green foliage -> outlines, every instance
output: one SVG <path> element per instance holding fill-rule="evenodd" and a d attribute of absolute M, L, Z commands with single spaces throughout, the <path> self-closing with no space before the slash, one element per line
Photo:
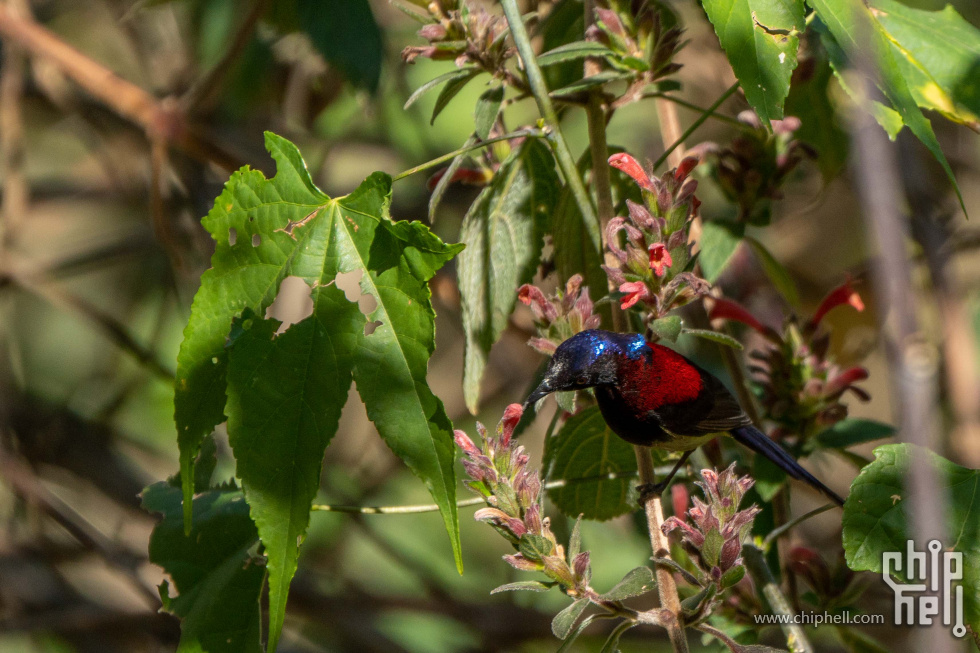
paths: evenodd
<path fill-rule="evenodd" d="M 458 258 L 458 272 L 466 340 L 463 388 L 468 409 L 475 413 L 478 405 L 480 383 L 490 349 L 503 332 L 516 302 L 518 286 L 531 280 L 539 264 L 547 218 L 554 209 L 558 180 L 551 155 L 546 147 L 535 139 L 528 139 L 503 163 L 491 182 L 471 206 L 464 219 L 460 236 L 467 248 Z"/>
<path fill-rule="evenodd" d="M 741 351 L 744 347 L 739 341 L 726 334 L 717 331 L 704 329 L 695 329 L 683 328 L 681 333 L 704 339 Z"/>
<path fill-rule="evenodd" d="M 703 0 L 702 4 L 748 100 L 766 126 L 773 120 L 782 118 L 784 102 L 789 92 L 791 75 L 797 64 L 798 32 L 804 28 L 804 0 Z"/>
<path fill-rule="evenodd" d="M 892 437 L 896 431 L 895 427 L 872 420 L 859 418 L 847 418 L 819 433 L 814 440 L 816 445 L 822 448 L 842 449 L 859 444 L 885 438 Z"/>
<path fill-rule="evenodd" d="M 537 57 L 539 65 L 543 67 L 570 61 L 576 61 L 592 57 L 604 57 L 613 55 L 612 51 L 600 43 L 585 41 L 577 41 L 566 43 L 544 53 Z"/>
<path fill-rule="evenodd" d="M 216 653 L 257 653 L 260 649 L 259 637 L 261 621 L 259 599 L 266 571 L 251 551 L 258 543 L 258 533 L 249 516 L 249 507 L 240 491 L 233 486 L 202 491 L 194 497 L 194 517 L 191 532 L 185 536 L 181 508 L 182 498 L 180 489 L 165 482 L 160 482 L 147 487 L 142 494 L 142 506 L 145 510 L 161 514 L 163 518 L 154 529 L 149 542 L 149 559 L 169 574 L 179 595 L 170 597 L 170 585 L 166 580 L 159 586 L 163 609 L 182 620 L 181 637 L 177 651 Z"/>
<path fill-rule="evenodd" d="M 476 133 L 482 140 L 487 138 L 497 118 L 504 95 L 504 86 L 497 84 L 493 85 L 481 95 L 477 102 L 475 110 L 475 125 Z"/>
<path fill-rule="evenodd" d="M 555 636 L 563 640 L 570 634 L 576 622 L 591 602 L 587 599 L 578 599 L 564 609 L 555 616 L 552 622 L 552 630 Z"/>
<path fill-rule="evenodd" d="M 590 407 L 570 417 L 560 431 L 545 442 L 544 466 L 548 480 L 578 479 L 609 474 L 628 474 L 637 470 L 634 449 L 610 430 L 597 407 Z M 629 477 L 581 482 L 577 481 L 566 486 L 548 490 L 548 496 L 563 513 L 570 516 L 582 515 L 585 519 L 606 520 L 632 511 L 634 507 L 628 500 L 630 486 L 634 480 Z"/>
<path fill-rule="evenodd" d="M 869 4 L 873 15 L 882 28 L 890 43 L 892 54 L 916 101 L 921 108 L 936 110 L 950 120 L 964 124 L 976 130 L 980 129 L 980 86 L 976 81 L 980 73 L 980 30 L 969 23 L 949 4 L 940 11 L 927 11 L 913 8 L 894 0 L 872 0 Z"/>
<path fill-rule="evenodd" d="M 910 90 L 909 85 L 893 54 L 892 42 L 885 30 L 868 7 L 845 0 L 807 0 L 827 29 L 821 35 L 829 53 L 836 46 L 852 57 L 856 53 L 863 53 L 872 59 L 878 73 L 877 86 L 900 117 L 902 121 L 929 150 L 944 169 L 953 186 L 965 213 L 965 206 L 951 168 L 939 145 L 930 123 L 922 113 Z M 839 60 L 833 67 L 844 87 L 848 89 Z M 891 122 L 894 117 L 879 110 L 874 114 L 881 124 L 883 115 Z M 867 103 L 868 98 L 854 97 L 861 106 Z M 831 62 L 835 59 L 832 53 Z"/>
<path fill-rule="evenodd" d="M 652 570 L 648 567 L 636 567 L 630 571 L 611 589 L 601 595 L 601 598 L 610 601 L 620 601 L 647 593 L 651 591 L 655 588 L 656 584 L 655 578 Z"/>
<path fill-rule="evenodd" d="M 833 73 L 830 67 L 826 51 L 819 47 L 818 39 L 810 39 L 811 50 L 817 50 L 811 56 L 812 73 L 799 81 L 794 80 L 784 109 L 787 115 L 798 117 L 801 121 L 800 129 L 796 131 L 796 136 L 813 147 L 818 153 L 817 162 L 825 182 L 835 177 L 843 168 L 846 163 L 848 148 L 848 136 L 839 123 L 831 99 Z"/>
<path fill-rule="evenodd" d="M 368 0 L 295 0 L 298 24 L 306 31 L 314 45 L 323 55 L 326 60 L 340 69 L 351 83 L 372 93 L 376 92 L 379 84 L 384 50 L 381 33 L 372 13 Z"/>
<path fill-rule="evenodd" d="M 681 333 L 683 324 L 681 318 L 676 315 L 669 315 L 653 321 L 650 325 L 650 328 L 655 335 L 671 342 L 675 342 Z"/>
<path fill-rule="evenodd" d="M 799 294 L 792 276 L 785 268 L 768 250 L 762 243 L 751 237 L 745 237 L 745 241 L 750 245 L 760 265 L 776 289 L 787 301 L 791 305 L 797 308 L 800 304 Z"/>
<path fill-rule="evenodd" d="M 727 266 L 741 241 L 744 231 L 744 225 L 738 223 L 721 220 L 713 220 L 703 222 L 700 244 L 701 249 L 699 259 L 705 279 L 711 282 L 715 282 Z"/>
<path fill-rule="evenodd" d="M 843 543 L 848 566 L 854 570 L 868 570 L 881 574 L 884 552 L 905 552 L 908 542 L 915 534 L 910 530 L 906 505 L 908 496 L 907 482 L 913 457 L 925 458 L 936 474 L 940 491 L 945 494 L 948 508 L 945 524 L 953 527 L 944 543 L 944 550 L 963 552 L 964 576 L 965 621 L 976 631 L 980 625 L 980 503 L 975 499 L 980 493 L 980 471 L 961 467 L 931 452 L 905 444 L 892 444 L 875 448 L 876 459 L 863 469 L 852 485 L 844 507 L 843 526 Z"/>
<path fill-rule="evenodd" d="M 202 278 L 178 358 L 175 409 L 181 455 L 186 530 L 190 527 L 193 458 L 202 440 L 227 412 L 229 436 L 247 500 L 269 558 L 270 608 L 269 648 L 273 651 L 282 624 L 286 595 L 318 482 L 323 452 L 334 432 L 353 377 L 369 416 L 390 448 L 423 480 L 440 509 L 460 564 L 451 425 L 443 407 L 426 385 L 426 365 L 434 345 L 434 317 L 426 281 L 462 248 L 445 244 L 420 223 L 394 222 L 389 219 L 390 177 L 376 172 L 350 195 L 332 200 L 314 186 L 298 150 L 289 142 L 269 132 L 265 141 L 278 166 L 273 180 L 245 167 L 231 177 L 203 224 L 217 241 L 211 269 Z M 287 276 L 297 276 L 312 288 L 313 314 L 276 336 L 278 322 L 261 319 Z M 360 290 L 376 299 L 376 307 L 364 316 L 335 284 L 337 274 L 361 271 Z M 369 321 L 377 326 L 369 336 L 364 331 Z"/>

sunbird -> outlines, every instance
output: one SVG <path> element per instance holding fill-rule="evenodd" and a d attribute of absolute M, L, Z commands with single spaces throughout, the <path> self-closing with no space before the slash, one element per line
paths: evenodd
<path fill-rule="evenodd" d="M 684 453 L 669 476 L 656 486 L 640 489 L 655 492 L 662 491 L 693 450 L 723 433 L 729 433 L 735 440 L 767 458 L 793 478 L 806 482 L 840 505 L 845 501 L 802 467 L 789 453 L 754 426 L 750 418 L 720 380 L 682 355 L 667 347 L 649 342 L 640 334 L 590 329 L 576 334 L 559 345 L 550 361 L 542 381 L 526 400 L 525 409 L 552 392 L 593 388 L 600 411 L 611 430 L 628 443 Z"/>

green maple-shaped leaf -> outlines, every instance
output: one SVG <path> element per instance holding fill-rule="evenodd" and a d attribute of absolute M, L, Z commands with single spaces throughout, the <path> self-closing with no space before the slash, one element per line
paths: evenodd
<path fill-rule="evenodd" d="M 278 165 L 274 179 L 246 167 L 232 176 L 203 224 L 217 242 L 211 268 L 203 275 L 178 358 L 175 409 L 183 479 L 193 479 L 193 458 L 203 438 L 227 415 L 229 435 L 245 494 L 269 560 L 269 650 L 273 650 L 282 626 L 286 597 L 318 483 L 323 452 L 333 435 L 353 377 L 369 416 L 388 445 L 426 485 L 443 514 L 458 566 L 460 559 L 453 462 L 452 427 L 443 406 L 426 384 L 427 363 L 434 346 L 434 317 L 427 281 L 463 247 L 445 244 L 420 223 L 394 222 L 389 218 L 390 177 L 375 172 L 350 195 L 332 200 L 316 188 L 297 149 L 289 141 L 267 132 L 266 145 Z M 277 335 L 278 322 L 260 319 L 273 301 L 283 279 L 295 275 L 312 288 L 313 314 Z M 366 316 L 335 285 L 337 274 L 361 271 L 360 290 L 376 299 L 376 307 Z M 183 483 L 185 530 L 190 526 L 192 480 Z M 364 333 L 368 320 L 378 325 L 369 336 Z"/>
<path fill-rule="evenodd" d="M 179 594 L 171 597 L 169 583 L 165 581 L 160 587 L 164 610 L 182 619 L 181 637 L 178 652 L 237 653 L 258 653 L 260 649 L 260 597 L 265 570 L 251 555 L 251 549 L 258 544 L 258 534 L 249 516 L 249 508 L 238 488 L 231 487 L 208 490 L 195 497 L 193 526 L 189 535 L 185 535 L 181 515 L 181 491 L 164 481 L 147 487 L 142 494 L 143 508 L 163 515 L 162 521 L 154 528 L 149 545 L 149 560 L 166 570 Z"/>

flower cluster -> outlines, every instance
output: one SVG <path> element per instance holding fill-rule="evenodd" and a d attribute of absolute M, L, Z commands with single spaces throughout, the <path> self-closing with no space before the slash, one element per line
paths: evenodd
<path fill-rule="evenodd" d="M 463 465 L 470 480 L 465 484 L 485 499 L 487 506 L 475 512 L 475 519 L 488 523 L 517 549 L 516 553 L 503 557 L 514 568 L 525 571 L 541 571 L 560 586 L 570 597 L 595 596 L 589 585 L 591 574 L 590 553 L 576 551 L 574 544 L 567 554 L 551 530 L 549 519 L 542 515 L 541 481 L 537 472 L 528 467 L 529 458 L 523 447 L 512 441 L 513 432 L 522 415 L 520 404 L 511 404 L 506 409 L 494 436 L 489 437 L 485 428 L 478 422 L 476 428 L 482 439 L 482 448 L 478 448 L 464 431 L 455 430 L 455 441 L 466 456 Z"/>
<path fill-rule="evenodd" d="M 406 47 L 402 53 L 403 60 L 410 64 L 420 57 L 436 60 L 454 60 L 458 67 L 473 65 L 497 77 L 503 77 L 523 88 L 523 83 L 506 69 L 505 64 L 515 51 L 506 44 L 507 25 L 504 18 L 492 14 L 482 8 L 471 8 L 458 0 L 434 0 L 423 4 L 428 13 L 428 22 L 418 31 L 418 35 L 428 41 L 428 45 Z"/>
<path fill-rule="evenodd" d="M 716 143 L 703 143 L 693 150 L 702 154 L 709 172 L 715 179 L 726 197 L 738 207 L 738 219 L 749 224 L 766 225 L 770 219 L 770 200 L 782 198 L 781 188 L 791 173 L 804 159 L 816 157 L 816 153 L 810 146 L 795 138 L 795 132 L 801 127 L 801 120 L 792 116 L 782 120 L 773 120 L 771 133 L 764 127 L 756 114 L 748 110 L 738 114 L 739 121 L 751 128 L 734 137 L 728 147 L 722 148 Z"/>
<path fill-rule="evenodd" d="M 661 13 L 647 3 L 641 3 L 638 14 L 631 11 L 620 11 L 600 6 L 596 8 L 596 22 L 586 30 L 586 40 L 603 44 L 616 55 L 607 58 L 608 63 L 619 72 L 631 73 L 633 77 L 625 94 L 613 104 L 617 107 L 640 98 L 644 87 L 678 71 L 682 65 L 673 62 L 673 58 L 682 45 L 680 41 L 682 30 L 676 27 L 665 29 Z"/>
<path fill-rule="evenodd" d="M 738 509 L 741 500 L 755 482 L 748 476 L 740 477 L 735 475 L 734 463 L 721 473 L 708 469 L 701 470 L 702 482 L 695 483 L 703 490 L 706 501 L 693 497 L 693 506 L 686 513 L 690 523 L 675 515 L 664 521 L 662 529 L 666 535 L 678 530 L 681 536 L 681 545 L 694 561 L 703 575 L 699 580 L 703 587 L 713 583 L 723 589 L 737 582 L 744 574 L 741 555 L 743 541 L 751 530 L 753 521 L 760 509 L 755 506 L 742 510 Z"/>
<path fill-rule="evenodd" d="M 660 178 L 650 176 L 632 156 L 622 153 L 611 156 L 608 163 L 633 178 L 642 190 L 645 206 L 627 200 L 628 216 L 612 218 L 606 227 L 606 245 L 619 264 L 615 267 L 604 266 L 609 277 L 622 293 L 621 306 L 624 310 L 640 303 L 648 309 L 647 322 L 659 318 L 670 310 L 706 293 L 710 287 L 708 283 L 685 269 L 690 259 L 688 239 L 691 221 L 696 215 L 700 203 L 695 194 L 698 182 L 688 176 L 699 161 L 693 157 L 685 158 L 676 169 L 668 171 Z"/>
<path fill-rule="evenodd" d="M 582 287 L 583 279 L 581 275 L 576 274 L 567 281 L 564 291 L 559 290 L 548 299 L 538 287 L 528 284 L 522 285 L 518 291 L 518 300 L 531 307 L 540 336 L 530 339 L 528 344 L 542 354 L 552 355 L 559 344 L 578 332 L 600 326 L 601 316 L 593 313 L 594 305 L 589 296 L 588 287 Z"/>
<path fill-rule="evenodd" d="M 776 438 L 796 433 L 805 441 L 819 431 L 845 418 L 848 410 L 839 400 L 848 389 L 861 400 L 868 401 L 868 394 L 853 384 L 868 378 L 868 372 L 862 367 L 840 368 L 828 356 L 829 334 L 820 332 L 819 326 L 825 315 L 836 307 L 849 305 L 859 311 L 864 309 L 863 302 L 849 280 L 827 295 L 811 318 L 801 325 L 794 316 L 785 321 L 782 333 L 762 323 L 737 303 L 722 299 L 717 299 L 710 315 L 711 319 L 720 318 L 742 322 L 764 336 L 768 343 L 765 349 L 753 351 L 749 354 L 752 360 L 749 369 L 754 378 L 765 417 L 777 424 Z"/>

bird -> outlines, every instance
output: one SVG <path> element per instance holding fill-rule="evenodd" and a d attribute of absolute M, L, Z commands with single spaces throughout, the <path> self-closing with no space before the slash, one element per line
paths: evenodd
<path fill-rule="evenodd" d="M 681 459 L 664 481 L 653 486 L 641 487 L 641 494 L 663 492 L 676 472 L 696 448 L 725 433 L 743 445 L 767 458 L 793 478 L 808 483 L 841 506 L 845 501 L 806 470 L 784 449 L 757 428 L 741 406 L 719 379 L 676 351 L 649 341 L 639 333 L 618 333 L 597 329 L 589 329 L 573 335 L 558 346 L 548 364 L 542 381 L 530 394 L 524 404 L 525 410 L 550 393 L 592 388 L 600 411 L 610 429 L 627 443 L 683 453 Z"/>

